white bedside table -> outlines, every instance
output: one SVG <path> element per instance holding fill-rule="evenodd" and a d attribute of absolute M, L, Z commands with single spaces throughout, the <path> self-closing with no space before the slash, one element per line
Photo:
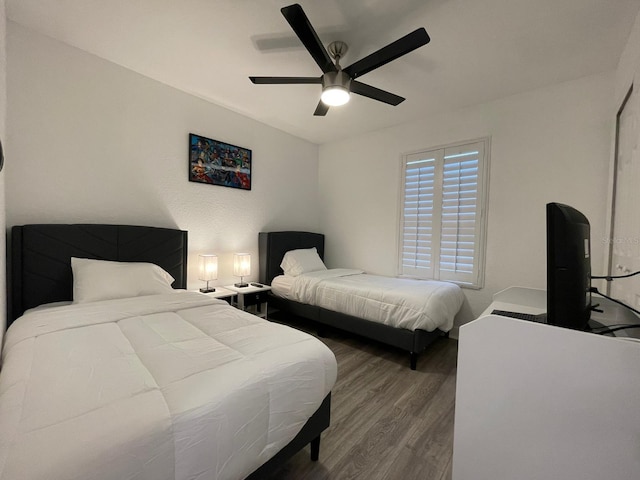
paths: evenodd
<path fill-rule="evenodd" d="M 223 287 L 215 287 L 215 292 L 203 293 L 207 296 L 224 300 L 231 304 L 233 300 L 237 293 L 236 292 Z"/>
<path fill-rule="evenodd" d="M 239 309 L 246 311 L 262 318 L 267 319 L 267 301 L 268 293 L 271 289 L 271 287 L 267 285 L 260 287 L 254 287 L 250 283 L 248 287 L 237 287 L 233 285 L 223 287 L 233 292 L 237 297 L 237 302 L 235 306 Z"/>

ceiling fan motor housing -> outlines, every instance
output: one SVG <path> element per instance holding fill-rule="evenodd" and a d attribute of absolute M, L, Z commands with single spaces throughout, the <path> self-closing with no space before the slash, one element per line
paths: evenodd
<path fill-rule="evenodd" d="M 350 92 L 351 78 L 346 73 L 341 70 L 334 72 L 328 72 L 322 75 L 322 85 L 323 89 L 333 87 L 337 87 L 345 89 Z"/>

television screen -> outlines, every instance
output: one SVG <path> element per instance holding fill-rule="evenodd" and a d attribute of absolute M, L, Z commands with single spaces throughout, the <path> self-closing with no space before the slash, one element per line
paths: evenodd
<path fill-rule="evenodd" d="M 586 217 L 580 212 L 572 207 L 558 203 L 549 203 L 546 207 L 547 237 L 547 323 L 559 326 L 580 330 L 587 330 L 591 311 L 590 225 Z"/>

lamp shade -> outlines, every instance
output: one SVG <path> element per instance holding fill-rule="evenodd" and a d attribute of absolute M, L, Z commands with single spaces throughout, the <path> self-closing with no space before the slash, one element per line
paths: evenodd
<path fill-rule="evenodd" d="M 218 271 L 218 257 L 215 255 L 199 255 L 199 279 L 203 281 L 209 281 L 217 279 Z"/>
<path fill-rule="evenodd" d="M 233 272 L 234 276 L 238 276 L 242 277 L 250 275 L 251 269 L 251 257 L 249 253 L 235 253 L 234 256 Z"/>

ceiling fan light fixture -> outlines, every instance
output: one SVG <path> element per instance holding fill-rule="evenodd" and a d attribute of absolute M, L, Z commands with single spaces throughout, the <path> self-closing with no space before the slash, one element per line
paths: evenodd
<path fill-rule="evenodd" d="M 340 106 L 345 104 L 349 101 L 350 97 L 349 91 L 345 88 L 341 86 L 329 86 L 325 88 L 324 87 L 321 97 L 322 102 L 330 106 Z"/>
<path fill-rule="evenodd" d="M 322 77 L 323 90 L 321 96 L 321 101 L 327 105 L 332 106 L 340 106 L 346 104 L 350 98 L 350 90 L 351 78 L 341 70 L 325 73 Z"/>

